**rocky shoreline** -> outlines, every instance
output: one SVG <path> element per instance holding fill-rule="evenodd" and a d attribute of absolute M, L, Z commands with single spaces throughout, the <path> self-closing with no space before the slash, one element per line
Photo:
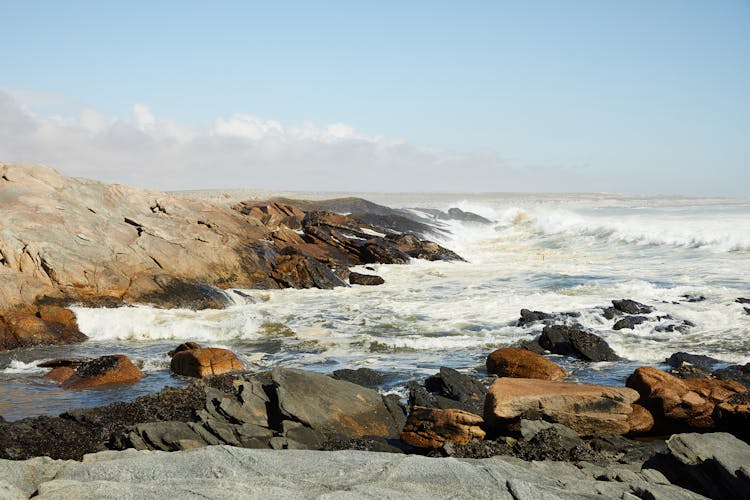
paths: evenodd
<path fill-rule="evenodd" d="M 245 201 L 229 207 L 163 193 L 69 177 L 42 165 L 0 164 L 0 208 L 4 216 L 0 226 L 0 351 L 46 344 L 56 345 L 85 341 L 68 306 L 72 304 L 109 307 L 146 303 L 163 308 L 220 309 L 232 303 L 224 289 L 330 288 L 347 285 L 351 282 L 375 284 L 378 277 L 350 276 L 349 267 L 371 263 L 407 264 L 411 258 L 434 260 L 463 260 L 457 255 L 411 230 L 435 231 L 433 227 L 386 207 L 367 203 L 367 208 L 379 207 L 374 215 L 391 218 L 388 226 L 378 226 L 307 203 L 306 211 L 280 201 Z M 344 200 L 334 206 L 359 205 L 365 200 Z"/>
<path fill-rule="evenodd" d="M 232 351 L 188 342 L 170 352 L 172 374 L 199 379 L 194 383 L 102 407 L 68 411 L 57 417 L 33 417 L 7 423 L 0 417 L 0 498 L 65 497 L 72 491 L 102 494 L 106 484 L 138 489 L 146 497 L 182 490 L 188 497 L 219 490 L 238 496 L 243 485 L 278 495 L 320 496 L 331 492 L 350 492 L 398 497 L 413 493 L 438 497 L 473 496 L 583 498 L 589 496 L 656 498 L 744 498 L 750 490 L 750 364 L 730 366 L 710 357 L 677 352 L 667 360 L 670 372 L 647 366 L 637 368 L 621 387 L 568 382 L 568 373 L 547 356 L 554 354 L 591 362 L 623 360 L 600 336 L 578 324 L 579 311 L 552 313 L 522 309 L 517 326 L 542 328 L 537 337 L 487 352 L 485 376 L 473 376 L 445 367 L 429 378 L 407 383 L 408 398 L 377 392 L 390 374 L 366 369 L 337 371 L 330 375 L 285 368 L 249 373 Z M 405 264 L 414 259 L 461 261 L 461 256 L 427 239 L 444 231 L 439 221 L 447 218 L 486 224 L 478 215 L 456 209 L 428 212 L 432 220 L 358 199 L 243 201 L 229 207 L 160 193 L 66 177 L 47 167 L 0 164 L 0 207 L 6 216 L 0 224 L 0 350 L 85 341 L 70 304 L 110 307 L 138 304 L 197 309 L 226 308 L 233 300 L 226 288 L 328 288 L 353 285 L 377 286 L 384 281 L 377 275 L 351 272 L 349 267 L 376 263 Z M 47 376 L 69 391 L 136 382 L 144 376 L 127 357 L 115 354 L 93 359 L 59 359 L 46 362 Z M 616 332 L 650 322 L 657 331 L 687 331 L 695 325 L 630 299 L 617 299 L 597 310 Z M 217 459 L 216 474 L 257 474 L 256 482 L 212 484 L 196 466 Z M 308 459 L 319 464 L 307 489 L 290 473 L 266 474 L 270 467 L 300 467 Z M 154 463 L 170 481 L 147 485 L 140 479 Z M 360 479 L 344 483 L 330 474 L 355 469 Z M 455 480 L 428 480 L 453 467 Z M 119 477 L 115 466 L 129 463 L 131 474 Z M 178 485 L 171 484 L 187 470 L 193 471 Z M 700 301 L 703 297 L 685 296 L 684 301 Z"/>

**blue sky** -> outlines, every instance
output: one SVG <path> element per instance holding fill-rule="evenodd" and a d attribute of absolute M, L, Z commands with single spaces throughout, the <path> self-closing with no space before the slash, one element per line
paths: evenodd
<path fill-rule="evenodd" d="M 39 2 L 2 2 L 4 43 L 0 45 L 0 160 L 43 161 L 67 173 L 157 188 L 242 187 L 284 189 L 422 191 L 593 191 L 750 196 L 746 174 L 750 168 L 750 4 L 749 0 L 449 2 L 226 2 Z"/>

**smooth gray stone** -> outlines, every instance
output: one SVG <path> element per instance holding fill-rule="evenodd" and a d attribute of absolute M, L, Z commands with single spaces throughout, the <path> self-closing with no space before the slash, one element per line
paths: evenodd
<path fill-rule="evenodd" d="M 426 457 L 411 455 L 354 451 L 327 452 L 304 450 L 258 450 L 219 445 L 199 449 L 176 452 L 146 451 L 104 452 L 86 456 L 83 462 L 34 459 L 23 462 L 0 461 L 0 475 L 8 485 L 0 484 L 17 496 L 19 489 L 25 499 L 37 490 L 39 499 L 113 498 L 117 499 L 210 498 L 256 498 L 265 500 L 279 498 L 341 499 L 346 498 L 401 499 L 486 498 L 511 499 L 557 498 L 561 499 L 650 497 L 655 498 L 704 498 L 678 487 L 637 480 L 630 482 L 610 482 L 593 479 L 574 464 L 561 462 L 526 462 L 499 457 L 480 460 Z"/>

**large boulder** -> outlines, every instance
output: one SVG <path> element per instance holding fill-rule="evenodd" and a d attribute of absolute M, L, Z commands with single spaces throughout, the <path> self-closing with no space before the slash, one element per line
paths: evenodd
<path fill-rule="evenodd" d="M 441 447 L 447 440 L 462 445 L 474 439 L 484 439 L 485 431 L 481 428 L 483 421 L 481 416 L 455 409 L 440 409 L 416 407 L 412 411 L 401 434 L 401 440 L 405 443 L 420 449 L 433 449 Z"/>
<path fill-rule="evenodd" d="M 486 366 L 488 374 L 493 374 L 503 377 L 526 378 L 549 380 L 561 380 L 567 376 L 567 372 L 563 369 L 551 361 L 539 355 L 525 349 L 511 348 L 501 348 L 491 353 L 486 360 Z"/>
<path fill-rule="evenodd" d="M 79 330 L 74 313 L 68 309 L 57 306 L 46 305 L 39 307 L 25 307 L 0 315 L 0 351 L 42 345 L 60 345 L 81 342 L 89 338 Z"/>
<path fill-rule="evenodd" d="M 608 434 L 620 435 L 629 433 L 631 429 L 630 419 L 633 412 L 633 404 L 638 398 L 638 393 L 632 389 L 597 385 L 569 383 L 534 379 L 506 378 L 499 378 L 490 386 L 485 405 L 484 417 L 489 435 L 496 435 L 516 431 L 521 419 L 540 420 L 562 424 L 572 429 L 581 436 L 592 436 Z"/>
<path fill-rule="evenodd" d="M 132 362 L 126 355 L 110 355 L 94 359 L 78 366 L 73 375 L 62 381 L 61 388 L 78 390 L 92 388 L 107 385 L 123 384 L 136 382 L 143 378 L 143 374 Z"/>
<path fill-rule="evenodd" d="M 602 338 L 585 330 L 579 325 L 551 325 L 545 326 L 539 339 L 539 344 L 544 348 L 555 354 L 570 355 L 589 361 L 616 361 L 621 359 Z"/>
<path fill-rule="evenodd" d="M 241 362 L 233 352 L 227 349 L 219 348 L 203 348 L 202 347 L 179 350 L 173 354 L 170 364 L 171 371 L 176 374 L 190 377 L 201 378 L 205 378 L 209 376 L 218 375 L 235 370 L 243 370 L 244 368 Z"/>
<path fill-rule="evenodd" d="M 651 412 L 655 420 L 655 428 L 672 432 L 693 429 L 708 430 L 716 427 L 713 414 L 716 404 L 728 400 L 731 396 L 745 392 L 745 387 L 737 382 L 703 378 L 682 380 L 665 372 L 652 367 L 640 367 L 627 379 L 626 386 L 639 392 L 639 403 Z"/>
<path fill-rule="evenodd" d="M 295 421 L 323 435 L 354 437 L 374 436 L 394 438 L 399 436 L 395 421 L 378 392 L 349 382 L 334 379 L 325 375 L 294 369 L 275 368 L 271 374 L 275 389 L 279 411 L 283 419 Z"/>

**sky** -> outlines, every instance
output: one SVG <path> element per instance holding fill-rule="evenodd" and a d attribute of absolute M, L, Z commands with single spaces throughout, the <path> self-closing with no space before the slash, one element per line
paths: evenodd
<path fill-rule="evenodd" d="M 42 162 L 70 175 L 160 189 L 243 188 L 316 191 L 465 192 L 609 192 L 750 198 L 750 0 L 667 0 L 389 1 L 132 1 L 127 2 L 0 0 L 3 42 L 0 46 L 0 161 Z"/>

